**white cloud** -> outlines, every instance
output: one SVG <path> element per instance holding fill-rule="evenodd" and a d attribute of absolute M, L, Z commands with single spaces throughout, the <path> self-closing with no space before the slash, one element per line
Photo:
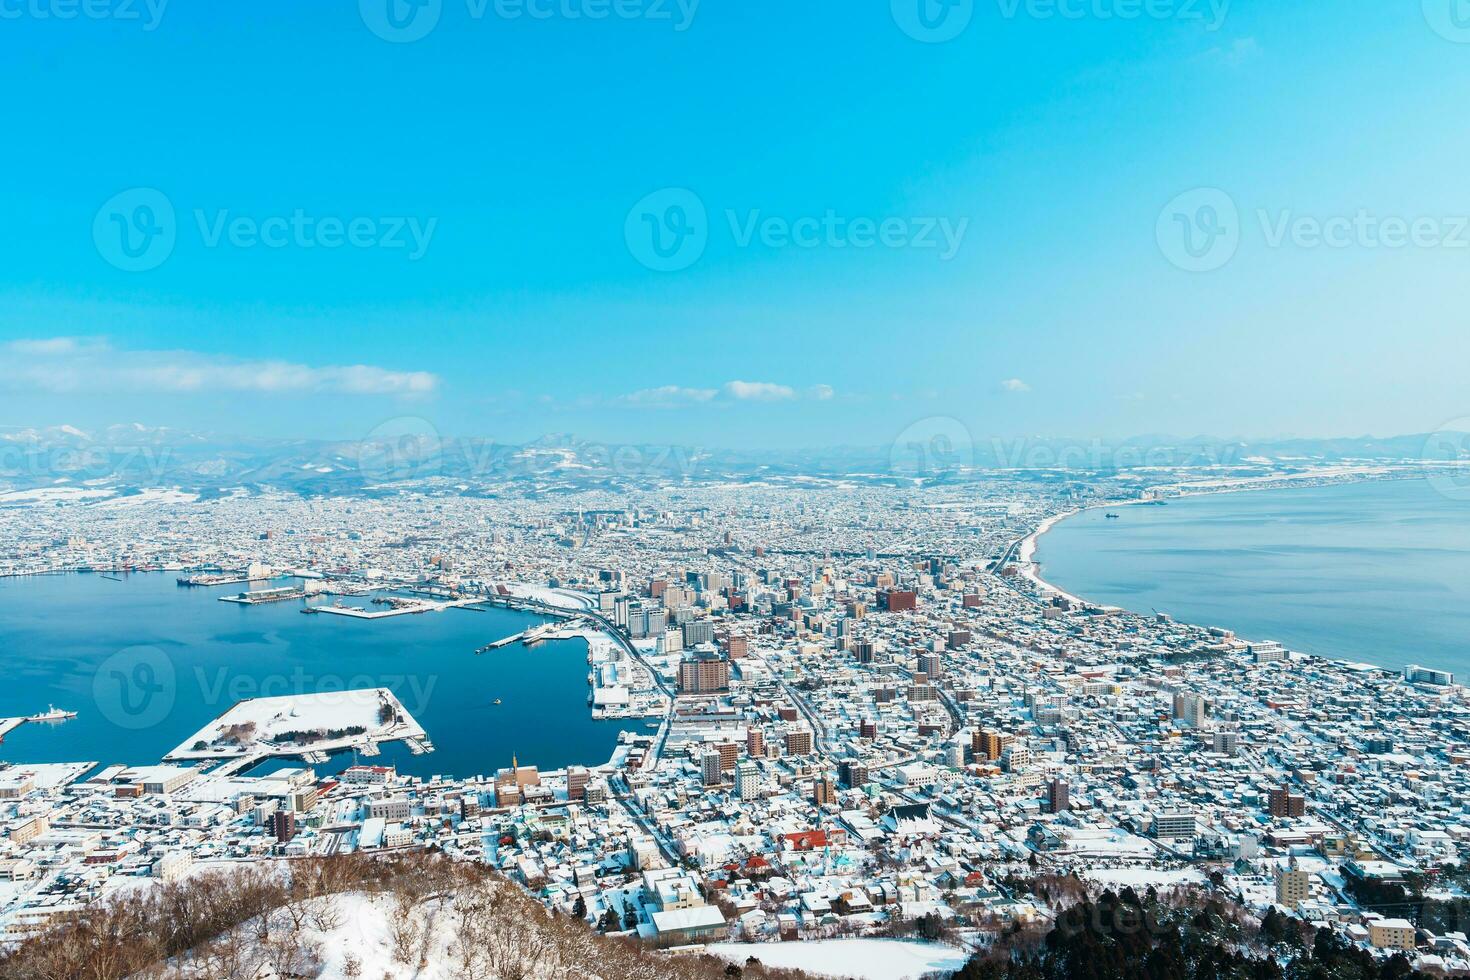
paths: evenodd
<path fill-rule="evenodd" d="M 831 385 L 818 384 L 799 392 L 793 387 L 772 382 L 759 382 L 732 380 L 716 388 L 702 388 L 668 385 L 640 390 L 614 398 L 615 404 L 631 407 L 652 408 L 684 408 L 702 405 L 729 406 L 737 403 L 790 401 L 802 398 L 821 401 L 830 400 L 836 395 Z"/>
<path fill-rule="evenodd" d="M 715 398 L 719 392 L 715 389 L 706 389 L 682 387 L 674 385 L 667 385 L 659 387 L 641 390 L 620 397 L 617 401 L 624 404 L 640 407 L 672 408 L 708 402 Z"/>
<path fill-rule="evenodd" d="M 21 339 L 9 342 L 4 346 L 7 352 L 21 355 L 50 356 L 75 353 L 85 350 L 101 350 L 106 348 L 106 343 L 95 339 L 62 336 L 51 338 Z"/>
<path fill-rule="evenodd" d="M 0 387 L 58 393 L 115 393 L 119 392 L 188 393 L 201 392 L 312 393 L 415 396 L 432 393 L 440 382 L 435 374 L 419 371 L 397 371 L 368 365 L 314 366 L 278 360 L 244 360 L 190 351 L 116 350 L 99 341 L 61 337 L 17 340 L 5 344 L 6 362 L 0 369 Z"/>
<path fill-rule="evenodd" d="M 1012 393 L 1025 393 L 1031 390 L 1029 384 L 1018 378 L 1012 378 L 1001 381 L 1001 386 L 1002 390 Z"/>
<path fill-rule="evenodd" d="M 788 386 L 766 382 L 729 381 L 723 387 L 723 393 L 733 399 L 743 401 L 778 401 L 796 398 L 796 391 Z"/>

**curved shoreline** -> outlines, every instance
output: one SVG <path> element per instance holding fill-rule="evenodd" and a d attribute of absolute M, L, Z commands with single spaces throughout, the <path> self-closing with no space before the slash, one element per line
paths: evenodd
<path fill-rule="evenodd" d="M 1047 518 L 1019 543 L 1018 550 L 1015 562 L 1019 569 L 1019 574 L 1043 591 L 1057 594 L 1071 602 L 1086 604 L 1093 604 L 1046 581 L 1040 575 L 1041 563 L 1035 558 L 1041 537 L 1062 521 L 1094 508 L 1080 508 L 1056 514 Z"/>
<path fill-rule="evenodd" d="M 1092 510 L 1144 505 L 1156 506 L 1158 500 L 1172 501 L 1200 497 L 1239 493 L 1256 493 L 1277 490 L 1303 490 L 1397 480 L 1426 479 L 1422 473 L 1395 475 L 1395 471 L 1373 467 L 1352 471 L 1350 478 L 1300 486 L 1283 485 L 1279 483 L 1267 485 L 1227 485 L 1195 492 L 1182 492 L 1170 497 L 1143 497 L 1129 500 L 1104 502 L 1076 508 L 1049 516 L 1019 542 L 1015 562 L 1021 575 L 1041 590 L 1074 603 L 1090 606 L 1107 611 L 1130 612 L 1137 614 L 1136 610 L 1090 600 L 1067 591 L 1042 577 L 1043 564 L 1037 559 L 1040 539 L 1062 521 Z M 1326 476 L 1324 474 L 1305 474 L 1303 479 Z M 1208 628 L 1219 624 L 1192 624 Z M 1149 488 L 1148 493 L 1161 488 Z"/>

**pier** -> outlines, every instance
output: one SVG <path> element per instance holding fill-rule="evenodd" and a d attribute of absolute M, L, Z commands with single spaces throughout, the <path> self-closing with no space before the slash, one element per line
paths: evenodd
<path fill-rule="evenodd" d="M 293 587 L 282 587 L 273 589 L 257 590 L 241 593 L 236 595 L 219 597 L 219 601 L 251 605 L 303 599 L 307 597 L 309 593 L 303 588 Z"/>
<path fill-rule="evenodd" d="M 373 602 L 391 606 L 385 609 L 369 610 L 360 606 L 348 606 L 339 604 L 308 606 L 300 611 L 312 614 L 324 613 L 362 619 L 380 619 L 394 616 L 436 612 L 451 608 L 469 608 L 483 601 L 477 598 L 464 598 L 455 600 L 439 601 L 388 596 L 373 600 Z"/>
<path fill-rule="evenodd" d="M 546 623 L 492 642 L 476 650 L 477 655 L 508 646 L 518 642 L 527 647 L 533 647 L 547 640 L 568 638 L 572 634 L 567 632 L 567 628 L 579 625 L 580 620 L 571 620 L 564 622 Z"/>
<path fill-rule="evenodd" d="M 22 725 L 28 723 L 58 723 L 76 717 L 76 712 L 59 710 L 51 706 L 48 711 L 27 716 L 0 718 L 0 743 L 9 734 Z"/>

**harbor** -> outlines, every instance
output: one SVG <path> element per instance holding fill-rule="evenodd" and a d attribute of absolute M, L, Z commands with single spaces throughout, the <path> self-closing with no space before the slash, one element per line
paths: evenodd
<path fill-rule="evenodd" d="M 525 599 L 492 597 L 477 589 L 455 589 L 455 599 L 421 597 L 468 614 L 383 616 L 366 600 L 345 600 L 375 621 L 366 624 L 351 614 L 301 615 L 305 601 L 254 604 L 218 603 L 218 592 L 176 587 L 177 569 L 165 573 L 134 573 L 118 584 L 91 574 L 31 576 L 6 580 L 0 625 L 15 645 L 35 650 L 31 670 L 14 678 L 3 716 L 30 717 L 51 702 L 62 708 L 80 707 L 77 690 L 66 681 L 81 667 L 89 709 L 65 724 L 18 724 L 4 741 L 9 757 L 38 763 L 96 759 L 159 759 L 232 704 L 244 698 L 387 686 L 430 737 L 419 753 L 408 741 L 384 742 L 377 757 L 364 742 L 357 754 L 418 775 L 473 773 L 515 751 L 551 766 L 609 757 L 620 725 L 598 720 L 588 708 L 586 644 L 544 633 L 533 654 L 517 644 L 479 658 L 473 652 L 490 641 L 545 626 L 548 614 L 509 608 Z M 418 596 L 416 584 L 344 576 L 321 578 L 330 591 L 310 605 L 321 610 L 347 588 L 372 588 L 371 596 Z M 144 648 L 110 664 L 120 645 L 110 634 L 125 635 Z M 329 774 L 353 756 L 349 749 L 334 756 L 321 770 Z M 162 700 L 142 696 L 158 684 L 169 684 Z M 47 612 L 34 622 L 19 615 L 27 606 Z M 543 725 L 549 713 L 561 719 L 557 727 Z M 262 760 L 237 762 L 244 773 Z"/>
<path fill-rule="evenodd" d="M 77 717 L 77 712 L 60 709 L 51 704 L 47 711 L 27 716 L 0 718 L 0 743 L 9 734 L 26 723 L 42 723 L 53 724 L 69 720 Z"/>

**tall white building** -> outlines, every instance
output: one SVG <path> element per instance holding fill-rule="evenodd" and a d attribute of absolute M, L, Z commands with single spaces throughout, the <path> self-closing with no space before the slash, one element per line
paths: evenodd
<path fill-rule="evenodd" d="M 753 799 L 759 794 L 759 767 L 752 761 L 747 759 L 737 764 L 735 781 L 737 797 L 744 800 Z"/>

